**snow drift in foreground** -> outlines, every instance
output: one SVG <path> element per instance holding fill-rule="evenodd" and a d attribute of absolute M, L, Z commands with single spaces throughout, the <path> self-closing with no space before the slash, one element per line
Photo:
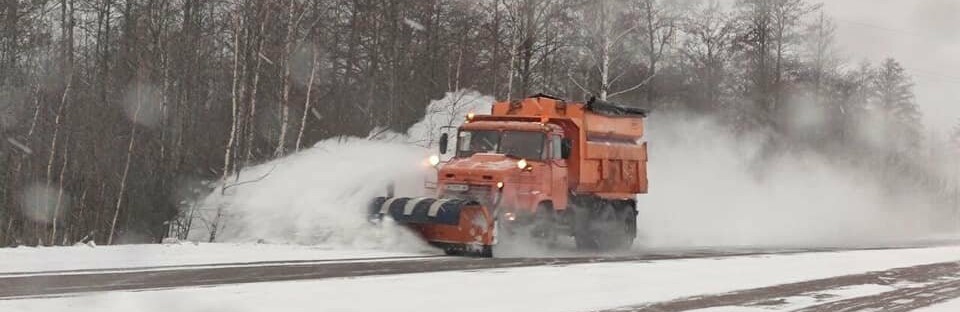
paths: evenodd
<path fill-rule="evenodd" d="M 319 142 L 313 147 L 277 160 L 244 169 L 239 176 L 226 181 L 226 190 L 218 188 L 198 205 L 202 212 L 191 233 L 191 240 L 206 240 L 210 235 L 218 209 L 222 209 L 223 215 L 217 227 L 216 241 L 258 241 L 311 244 L 352 248 L 373 248 L 411 250 L 423 249 L 423 245 L 404 229 L 388 224 L 381 228 L 371 227 L 366 220 L 366 206 L 373 197 L 384 195 L 390 182 L 395 182 L 397 195 L 412 196 L 424 194 L 424 179 L 434 175 L 433 169 L 426 163 L 434 138 L 439 136 L 441 126 L 458 126 L 469 111 L 487 112 L 494 99 L 468 91 L 448 93 L 445 98 L 431 103 L 423 120 L 411 128 L 408 134 L 398 134 L 376 130 L 377 135 L 367 138 L 335 138 Z"/>

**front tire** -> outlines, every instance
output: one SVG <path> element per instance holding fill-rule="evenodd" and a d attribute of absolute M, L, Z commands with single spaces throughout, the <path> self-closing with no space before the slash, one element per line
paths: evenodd
<path fill-rule="evenodd" d="M 541 245 L 550 248 L 554 247 L 557 243 L 558 239 L 558 226 L 557 217 L 552 207 L 549 203 L 541 203 L 539 206 L 530 230 L 531 237 L 532 237 Z"/>

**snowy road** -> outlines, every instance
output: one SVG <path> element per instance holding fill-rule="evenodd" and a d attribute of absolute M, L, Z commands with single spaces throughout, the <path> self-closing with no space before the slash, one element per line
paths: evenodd
<path fill-rule="evenodd" d="M 855 250 L 785 250 L 693 251 L 630 256 L 549 258 L 478 259 L 435 256 L 390 256 L 361 259 L 343 258 L 319 260 L 301 260 L 289 262 L 212 263 L 151 268 L 131 267 L 106 271 L 102 268 L 79 269 L 68 272 L 21 272 L 0 274 L 0 311 L 194 311 L 433 311 L 454 307 L 460 311 L 603 311 L 607 312 L 658 311 L 909 311 L 923 307 L 929 311 L 954 311 L 960 297 L 960 247 L 940 247 Z"/>
<path fill-rule="evenodd" d="M 491 259 L 431 256 L 319 260 L 281 261 L 127 268 L 10 273 L 0 275 L 0 299 L 53 296 L 89 292 L 120 290 L 135 290 L 197 286 L 206 286 L 260 282 L 352 277 L 452 271 L 462 271 L 540 266 L 550 266 L 599 263 L 709 258 L 811 252 L 820 250 L 784 250 L 771 251 L 741 250 L 713 251 L 694 251 L 666 254 L 649 254 L 633 256 L 581 257 L 549 258 L 495 258 Z"/>

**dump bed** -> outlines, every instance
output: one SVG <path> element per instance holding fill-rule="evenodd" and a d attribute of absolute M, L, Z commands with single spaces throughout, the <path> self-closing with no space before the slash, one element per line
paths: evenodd
<path fill-rule="evenodd" d="M 591 101 L 587 103 L 568 102 L 552 97 L 540 95 L 521 100 L 495 103 L 491 113 L 495 117 L 530 119 L 532 117 L 539 118 L 540 122 L 560 125 L 564 130 L 566 137 L 571 139 L 572 147 L 568 164 L 571 188 L 573 192 L 583 194 L 594 194 L 607 198 L 631 198 L 636 194 L 647 193 L 647 145 L 643 140 L 646 111 L 598 101 Z"/>

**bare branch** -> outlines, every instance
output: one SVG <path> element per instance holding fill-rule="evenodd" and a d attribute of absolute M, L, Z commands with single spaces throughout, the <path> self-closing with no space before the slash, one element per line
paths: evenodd
<path fill-rule="evenodd" d="M 613 97 L 626 93 L 633 91 L 648 84 L 656 75 L 657 74 L 654 74 L 645 79 L 644 81 L 630 88 L 617 92 L 612 93 L 607 96 L 609 97 Z"/>
<path fill-rule="evenodd" d="M 572 75 L 572 73 L 568 72 L 568 78 L 582 91 L 589 94 L 591 94 L 593 93 L 579 83 Z"/>
<path fill-rule="evenodd" d="M 230 184 L 225 184 L 221 189 L 221 194 L 225 193 L 230 188 L 258 182 L 262 181 L 266 178 L 276 169 L 277 165 L 273 165 L 270 170 L 259 177 L 253 180 L 241 181 Z"/>

